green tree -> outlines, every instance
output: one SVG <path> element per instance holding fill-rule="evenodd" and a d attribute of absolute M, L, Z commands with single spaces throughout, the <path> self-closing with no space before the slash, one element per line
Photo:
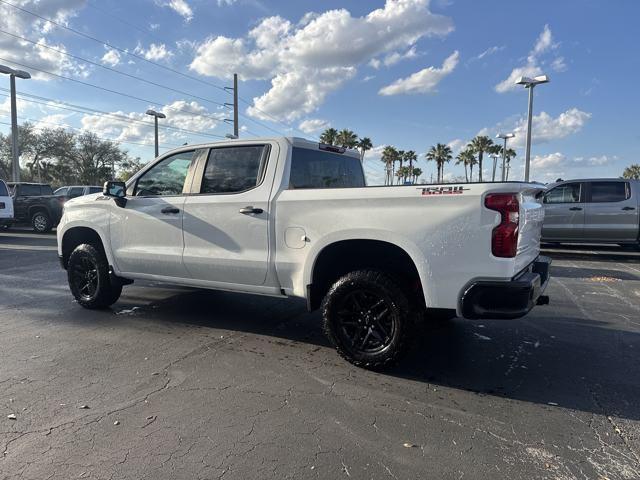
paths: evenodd
<path fill-rule="evenodd" d="M 633 164 L 627 167 L 626 167 L 623 173 L 623 178 L 630 179 L 640 180 L 640 164 Z"/>
<path fill-rule="evenodd" d="M 335 144 L 345 148 L 349 148 L 352 149 L 357 147 L 358 141 L 358 137 L 353 131 L 346 129 L 342 129 L 337 135 L 335 142 Z"/>
<path fill-rule="evenodd" d="M 483 178 L 483 157 L 484 153 L 490 153 L 494 145 L 493 141 L 487 136 L 476 136 L 470 143 L 469 145 L 474 152 L 478 155 L 479 181 L 482 182 Z"/>
<path fill-rule="evenodd" d="M 321 134 L 320 138 L 320 142 L 325 144 L 332 145 L 336 145 L 336 140 L 338 135 L 338 131 L 336 129 L 332 128 L 328 128 Z"/>
<path fill-rule="evenodd" d="M 118 169 L 117 180 L 125 182 L 144 167 L 145 163 L 142 162 L 139 157 L 131 158 L 133 157 L 129 157 L 121 162 L 119 170 Z"/>
<path fill-rule="evenodd" d="M 386 176 L 385 177 L 385 185 L 390 185 L 393 181 L 395 162 L 397 161 L 398 151 L 392 146 L 385 146 L 381 156 L 381 160 L 385 165 Z"/>
<path fill-rule="evenodd" d="M 507 148 L 505 158 L 505 164 L 506 162 L 505 169 L 505 180 L 509 180 L 508 179 L 510 168 L 510 163 L 511 159 L 515 157 L 517 155 L 515 150 L 511 149 L 512 148 Z M 503 147 L 500 147 L 499 152 L 500 155 L 502 155 Z"/>
<path fill-rule="evenodd" d="M 464 166 L 466 182 L 470 182 L 470 177 L 472 182 L 472 174 L 471 178 L 468 171 L 470 167 L 472 173 L 473 165 L 476 161 L 473 153 L 469 148 L 465 148 L 457 155 L 456 160 L 456 166 L 461 164 Z"/>
<path fill-rule="evenodd" d="M 437 166 L 437 182 L 440 183 L 443 181 L 444 171 L 444 164 L 448 162 L 452 159 L 452 151 L 450 147 L 445 144 L 439 143 L 435 146 L 432 146 L 425 156 L 428 161 L 432 161 L 436 162 Z"/>
<path fill-rule="evenodd" d="M 365 153 L 373 148 L 372 142 L 370 138 L 366 137 L 363 137 L 358 139 L 357 147 L 360 151 L 360 155 L 361 161 L 362 163 L 364 160 Z"/>
<path fill-rule="evenodd" d="M 413 183 L 417 183 L 418 182 L 418 178 L 422 175 L 423 171 L 418 167 L 413 167 L 412 169 Z"/>

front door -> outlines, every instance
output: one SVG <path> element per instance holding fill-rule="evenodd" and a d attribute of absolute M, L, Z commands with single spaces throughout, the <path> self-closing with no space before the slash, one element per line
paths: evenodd
<path fill-rule="evenodd" d="M 192 278 L 196 280 L 229 284 L 259 286 L 265 283 L 269 262 L 269 243 L 270 195 L 278 145 L 260 143 L 253 145 L 234 146 L 211 148 L 200 179 L 196 177 L 191 195 L 186 199 L 183 218 L 185 247 L 183 261 Z"/>
<path fill-rule="evenodd" d="M 545 216 L 543 225 L 542 238 L 543 241 L 579 241 L 583 238 L 584 232 L 585 214 L 584 187 L 582 183 L 578 182 L 572 182 L 557 186 L 546 193 L 544 198 Z"/>
<path fill-rule="evenodd" d="M 590 240 L 601 242 L 633 242 L 637 240 L 638 234 L 638 200 L 632 197 L 631 189 L 629 183 L 624 181 L 595 181 L 589 183 L 589 194 L 586 206 L 585 225 L 585 237 Z"/>
<path fill-rule="evenodd" d="M 182 262 L 182 252 L 184 247 L 182 230 L 183 210 L 186 197 L 183 192 L 195 151 L 186 151 L 169 156 L 156 163 L 136 180 L 124 207 L 113 205 L 110 226 L 112 248 L 118 270 L 123 273 L 156 275 L 181 278 L 189 277 Z"/>

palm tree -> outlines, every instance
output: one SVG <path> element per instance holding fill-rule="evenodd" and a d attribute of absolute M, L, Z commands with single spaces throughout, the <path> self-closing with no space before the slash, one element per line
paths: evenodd
<path fill-rule="evenodd" d="M 435 161 L 437 165 L 437 182 L 440 183 L 443 181 L 444 168 L 444 164 L 452 159 L 452 150 L 448 145 L 439 143 L 435 146 L 432 146 L 426 155 L 427 160 Z"/>
<path fill-rule="evenodd" d="M 398 179 L 398 184 L 402 183 L 402 184 L 406 183 L 408 178 L 412 175 L 410 168 L 407 166 L 401 166 L 403 167 L 399 167 L 397 173 L 396 171 L 396 175 Z"/>
<path fill-rule="evenodd" d="M 366 151 L 370 150 L 374 147 L 373 146 L 370 138 L 367 137 L 363 137 L 358 140 L 357 148 L 360 150 L 361 160 L 361 162 L 363 162 Z"/>
<path fill-rule="evenodd" d="M 494 145 L 493 141 L 487 136 L 476 136 L 469 144 L 473 151 L 478 154 L 479 176 L 479 181 L 482 182 L 483 156 L 485 152 L 490 152 L 490 150 Z"/>
<path fill-rule="evenodd" d="M 382 153 L 381 157 L 381 161 L 385 164 L 386 175 L 385 180 L 385 184 L 392 184 L 393 176 L 393 171 L 396 159 L 397 159 L 397 150 L 392 146 L 385 146 Z"/>
<path fill-rule="evenodd" d="M 459 153 L 456 158 L 456 165 L 462 164 L 464 165 L 466 181 L 468 182 L 470 181 L 470 177 L 468 173 L 468 167 L 471 167 L 471 172 L 475 162 L 475 158 L 472 151 L 470 149 L 466 148 Z"/>
<path fill-rule="evenodd" d="M 335 145 L 336 143 L 336 139 L 338 135 L 338 131 L 336 129 L 332 128 L 328 128 L 321 134 L 320 139 L 321 143 L 327 144 L 330 145 Z"/>
<path fill-rule="evenodd" d="M 423 173 L 421 169 L 417 167 L 416 167 L 412 168 L 413 183 L 417 183 L 419 176 Z"/>
<path fill-rule="evenodd" d="M 358 143 L 358 138 L 356 134 L 352 131 L 347 129 L 344 129 L 339 132 L 338 133 L 335 141 L 337 145 L 346 148 L 355 148 Z"/>
<path fill-rule="evenodd" d="M 640 180 L 640 164 L 631 164 L 630 166 L 626 167 L 623 173 L 622 177 L 628 179 L 633 179 Z"/>
<path fill-rule="evenodd" d="M 510 168 L 510 163 L 511 159 L 517 155 L 515 151 L 516 150 L 510 149 L 512 148 L 507 148 L 505 156 L 506 165 L 505 166 L 505 180 L 508 180 L 508 176 Z M 502 154 L 502 152 L 503 148 L 501 146 L 499 153 Z"/>
<path fill-rule="evenodd" d="M 415 161 L 416 163 L 418 158 L 416 152 L 412 150 L 410 150 L 405 152 L 405 160 L 408 161 L 410 170 L 411 169 L 413 169 L 413 165 Z"/>

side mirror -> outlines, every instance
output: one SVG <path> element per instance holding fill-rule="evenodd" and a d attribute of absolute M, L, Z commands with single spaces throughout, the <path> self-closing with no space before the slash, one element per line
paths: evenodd
<path fill-rule="evenodd" d="M 126 183 L 119 181 L 108 181 L 104 183 L 103 191 L 103 195 L 109 197 L 114 197 L 115 202 L 118 206 L 123 207 L 126 205 Z"/>

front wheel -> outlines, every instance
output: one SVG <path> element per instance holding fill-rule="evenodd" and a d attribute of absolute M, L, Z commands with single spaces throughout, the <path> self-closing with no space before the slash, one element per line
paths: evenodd
<path fill-rule="evenodd" d="M 32 226 L 34 231 L 38 233 L 45 233 L 50 232 L 53 226 L 51 220 L 49 216 L 46 212 L 42 211 L 38 211 L 33 215 L 31 220 Z"/>
<path fill-rule="evenodd" d="M 90 244 L 81 244 L 70 255 L 67 268 L 68 280 L 71 292 L 78 303 L 82 306 L 89 309 L 96 309 L 108 307 L 118 300 L 122 291 L 122 285 L 114 285 L 110 280 L 108 262 L 103 252 Z"/>
<path fill-rule="evenodd" d="M 394 363 L 407 351 L 412 323 L 408 299 L 399 286 L 392 278 L 382 272 L 371 270 L 360 270 L 346 274 L 335 282 L 325 297 L 322 304 L 323 326 L 325 333 L 340 355 L 354 365 L 367 368 L 380 368 Z"/>

